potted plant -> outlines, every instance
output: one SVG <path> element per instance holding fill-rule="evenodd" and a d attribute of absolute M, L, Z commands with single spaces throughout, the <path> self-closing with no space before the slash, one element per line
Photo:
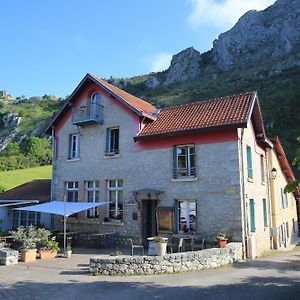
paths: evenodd
<path fill-rule="evenodd" d="M 14 231 L 10 232 L 14 240 L 20 243 L 20 248 L 19 246 L 21 256 L 20 261 L 24 262 L 35 261 L 36 259 L 36 250 L 37 252 L 36 245 L 37 241 L 36 236 L 36 231 L 34 226 L 30 225 L 26 230 L 23 226 L 19 227 Z"/>
<path fill-rule="evenodd" d="M 223 232 L 219 232 L 217 235 L 217 243 L 219 248 L 225 248 L 228 241 L 228 236 L 227 234 Z"/>
<path fill-rule="evenodd" d="M 156 255 L 160 256 L 164 256 L 166 254 L 167 246 L 167 241 L 168 239 L 161 236 L 156 236 L 155 238 L 154 236 L 153 242 L 155 243 L 156 249 Z"/>
<path fill-rule="evenodd" d="M 53 258 L 57 256 L 57 253 L 60 249 L 57 242 L 54 240 L 48 240 L 45 246 L 45 247 L 39 249 L 39 254 L 41 259 L 48 259 Z"/>
<path fill-rule="evenodd" d="M 70 258 L 70 257 L 72 253 L 72 248 L 71 243 L 68 243 L 65 250 L 65 258 Z"/>

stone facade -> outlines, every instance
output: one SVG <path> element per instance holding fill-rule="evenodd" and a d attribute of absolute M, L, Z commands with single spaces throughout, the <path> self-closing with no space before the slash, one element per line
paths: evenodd
<path fill-rule="evenodd" d="M 168 254 L 162 257 L 154 256 L 116 256 L 118 257 L 106 256 L 92 257 L 90 260 L 90 272 L 95 275 L 146 275 L 183 272 L 188 271 L 195 271 L 220 267 L 226 265 L 236 262 L 242 259 L 242 243 L 229 243 L 226 248 L 215 248 L 198 251 L 181 253 Z"/>
<path fill-rule="evenodd" d="M 18 260 L 19 252 L 15 250 L 7 248 L 0 248 L 0 265 L 10 265 L 17 264 L 18 262 Z"/>

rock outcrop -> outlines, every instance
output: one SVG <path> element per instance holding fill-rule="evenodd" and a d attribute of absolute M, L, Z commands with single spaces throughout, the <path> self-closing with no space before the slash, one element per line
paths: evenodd
<path fill-rule="evenodd" d="M 295 66 L 300 64 L 300 55 L 299 51 L 300 47 L 300 0 L 278 0 L 273 5 L 262 11 L 258 11 L 252 10 L 243 15 L 232 29 L 220 35 L 214 42 L 212 51 L 213 61 L 222 70 L 226 71 L 232 68 L 236 65 L 242 65 L 257 64 L 260 66 L 266 63 L 279 71 L 283 69 Z M 275 61 L 274 65 L 269 61 Z"/>

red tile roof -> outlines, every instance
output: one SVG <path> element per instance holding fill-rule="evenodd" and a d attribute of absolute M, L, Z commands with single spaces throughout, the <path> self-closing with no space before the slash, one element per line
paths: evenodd
<path fill-rule="evenodd" d="M 274 137 L 276 138 L 271 138 L 271 142 L 273 143 L 275 152 L 277 156 L 281 169 L 285 176 L 289 184 L 290 183 L 295 181 L 295 179 L 294 175 L 287 158 L 278 137 Z M 294 190 L 294 194 L 296 198 L 300 198 L 300 193 L 299 189 Z"/>
<path fill-rule="evenodd" d="M 118 96 L 128 104 L 138 111 L 143 112 L 150 115 L 156 112 L 158 110 L 153 105 L 141 99 L 126 92 L 102 79 L 96 77 L 92 75 L 89 76 L 91 76 L 95 79 L 102 85 L 112 92 L 114 94 Z"/>
<path fill-rule="evenodd" d="M 146 137 L 162 135 L 189 131 L 210 129 L 223 127 L 222 128 L 238 127 L 242 125 L 246 125 L 248 117 L 252 108 L 256 93 L 252 92 L 248 92 L 243 94 L 219 98 L 206 101 L 188 104 L 165 108 L 159 112 L 156 120 L 146 125 L 136 138 L 138 139 Z"/>
<path fill-rule="evenodd" d="M 38 180 L 34 180 L 21 185 L 7 191 L 1 194 L 0 195 L 0 200 L 38 200 L 41 202 L 46 202 L 50 201 L 51 197 L 51 180 L 49 179 L 42 179 Z"/>

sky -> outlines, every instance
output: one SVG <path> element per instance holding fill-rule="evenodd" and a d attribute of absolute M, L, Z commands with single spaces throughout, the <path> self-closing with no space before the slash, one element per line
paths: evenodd
<path fill-rule="evenodd" d="M 191 46 L 202 53 L 211 49 L 213 41 L 217 38 L 219 34 L 230 29 L 244 13 L 251 9 L 261 10 L 273 4 L 276 0 L 89 0 L 0 0 L 0 90 L 7 90 L 13 97 L 22 96 L 55 95 L 64 97 L 72 92 L 87 72 L 103 78 L 116 77 L 130 77 L 163 70 L 168 68 L 173 55 Z"/>

